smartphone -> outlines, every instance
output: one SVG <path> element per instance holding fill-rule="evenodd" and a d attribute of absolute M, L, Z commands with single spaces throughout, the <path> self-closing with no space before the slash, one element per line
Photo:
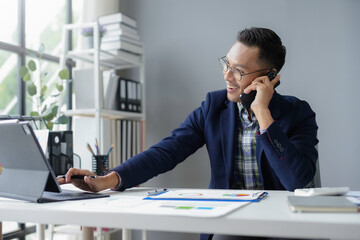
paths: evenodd
<path fill-rule="evenodd" d="M 247 94 L 244 93 L 240 95 L 240 98 L 242 102 L 242 104 L 246 109 L 250 109 L 251 104 L 254 100 L 256 96 L 256 90 L 253 90 Z M 267 75 L 270 81 L 272 81 L 277 75 L 277 73 L 273 70 L 271 70 Z M 280 81 L 279 81 L 275 84 L 274 89 L 280 84 Z"/>

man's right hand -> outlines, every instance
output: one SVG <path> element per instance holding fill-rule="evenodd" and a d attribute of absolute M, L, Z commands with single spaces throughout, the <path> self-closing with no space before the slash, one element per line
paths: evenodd
<path fill-rule="evenodd" d="M 103 190 L 115 188 L 118 186 L 119 182 L 119 178 L 115 172 L 112 172 L 105 176 L 96 176 L 96 178 L 92 178 L 87 176 L 94 176 L 94 172 L 93 174 L 90 170 L 82 169 L 70 168 L 68 172 L 66 173 L 65 178 L 59 178 L 58 176 L 57 180 L 60 184 L 71 183 L 75 186 L 85 191 L 98 192 Z M 72 179 L 70 178 L 74 175 L 85 175 L 84 179 Z"/>

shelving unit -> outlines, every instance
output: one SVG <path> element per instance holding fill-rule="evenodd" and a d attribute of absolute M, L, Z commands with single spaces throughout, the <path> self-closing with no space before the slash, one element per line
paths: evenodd
<path fill-rule="evenodd" d="M 116 120 L 120 119 L 122 120 L 126 119 L 131 120 L 144 120 L 143 114 L 129 112 L 112 110 L 106 109 L 100 109 L 100 116 L 101 118 L 105 118 L 111 120 Z M 72 116 L 91 117 L 95 117 L 96 110 L 94 109 L 81 109 L 77 110 L 68 110 L 64 113 L 68 116 Z"/>
<path fill-rule="evenodd" d="M 104 146 L 101 140 L 102 132 L 101 119 L 108 119 L 112 121 L 121 120 L 135 120 L 142 121 L 143 126 L 142 129 L 142 135 L 145 136 L 145 113 L 146 109 L 145 98 L 145 89 L 144 60 L 144 55 L 136 55 L 125 52 L 120 52 L 117 54 L 107 51 L 100 50 L 100 35 L 98 21 L 94 22 L 77 24 L 68 24 L 64 26 L 62 36 L 63 47 L 64 51 L 61 60 L 61 65 L 65 66 L 66 59 L 70 58 L 74 60 L 82 61 L 93 64 L 94 72 L 94 108 L 86 109 L 77 109 L 64 111 L 67 116 L 86 117 L 95 117 L 95 126 L 96 138 L 100 140 L 99 145 L 101 152 L 106 152 L 108 146 Z M 104 108 L 103 84 L 101 75 L 101 70 L 107 70 L 110 69 L 118 70 L 131 69 L 138 69 L 141 86 L 141 99 L 142 111 L 141 113 L 129 112 L 107 109 Z M 89 49 L 79 49 L 71 51 L 67 51 L 68 48 L 66 40 L 70 31 L 78 30 L 79 31 L 84 28 L 93 28 L 93 48 Z M 145 137 L 142 138 L 142 146 L 145 146 Z"/>

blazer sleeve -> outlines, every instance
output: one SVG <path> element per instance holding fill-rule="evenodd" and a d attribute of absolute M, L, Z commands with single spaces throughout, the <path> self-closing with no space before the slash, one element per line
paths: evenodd
<path fill-rule="evenodd" d="M 205 121 L 204 120 L 204 113 L 209 106 L 208 102 L 210 97 L 208 93 L 206 101 L 202 103 L 202 106 L 194 110 L 179 127 L 172 131 L 170 135 L 145 151 L 127 160 L 123 163 L 111 170 L 116 172 L 120 175 L 123 182 L 123 186 L 121 190 L 139 185 L 156 176 L 159 174 L 172 170 L 175 166 L 185 160 L 189 156 L 204 145 L 205 141 L 203 131 Z"/>
<path fill-rule="evenodd" d="M 314 113 L 306 102 L 301 101 L 291 107 L 292 108 L 287 109 L 288 113 L 273 122 L 264 134 L 257 136 L 257 139 L 263 147 L 268 163 L 274 171 L 281 183 L 287 190 L 292 191 L 297 188 L 304 188 L 313 178 L 316 171 L 316 162 L 318 158 L 318 153 L 316 146 L 318 142 L 317 137 L 317 126 Z"/>

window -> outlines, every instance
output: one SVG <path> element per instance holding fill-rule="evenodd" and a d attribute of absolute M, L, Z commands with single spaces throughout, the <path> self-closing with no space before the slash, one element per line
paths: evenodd
<path fill-rule="evenodd" d="M 18 55 L 7 51 L 0 50 L 0 94 L 1 98 L 0 105 L 0 111 L 2 115 L 12 115 L 17 114 L 17 90 L 18 86 L 17 81 L 17 67 Z"/>
<path fill-rule="evenodd" d="M 25 37 L 26 48 L 36 50 L 43 44 L 45 48 L 45 53 L 53 55 L 59 55 L 60 50 L 61 46 L 61 33 L 62 28 L 66 21 L 65 16 L 65 0 L 60 1 L 38 0 L 32 0 L 30 1 L 26 1 L 25 10 L 25 18 L 26 26 L 25 33 L 26 39 Z"/>
<path fill-rule="evenodd" d="M 53 1 L 43 0 L 33 0 L 29 1 L 21 0 L 17 1 L 0 1 L 0 25 L 2 30 L 0 32 L 0 115 L 22 115 L 29 114 L 32 109 L 32 104 L 31 100 L 26 93 L 26 90 L 21 83 L 19 74 L 18 74 L 20 66 L 26 64 L 29 57 L 31 57 L 30 51 L 38 52 L 40 47 L 44 48 L 44 54 L 42 58 L 43 65 L 42 70 L 51 74 L 59 70 L 58 59 L 62 45 L 61 44 L 62 27 L 66 22 L 66 9 L 72 7 L 67 5 L 72 1 L 64 0 Z M 25 23 L 22 23 L 21 18 L 25 19 Z M 45 78 L 50 80 L 51 76 Z"/>
<path fill-rule="evenodd" d="M 17 34 L 19 33 L 17 32 L 18 26 L 18 1 L 0 1 L 0 30 L 1 28 L 0 35 L 0 41 L 16 45 L 19 43 Z"/>

